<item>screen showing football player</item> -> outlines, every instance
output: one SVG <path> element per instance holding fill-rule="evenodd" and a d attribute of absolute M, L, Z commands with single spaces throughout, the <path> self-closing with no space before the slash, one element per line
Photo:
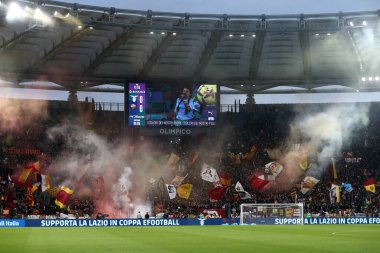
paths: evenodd
<path fill-rule="evenodd" d="M 175 107 L 174 112 L 175 110 L 175 119 L 178 120 L 192 120 L 194 117 L 194 102 L 189 89 L 185 87 L 179 97 L 177 98 Z"/>

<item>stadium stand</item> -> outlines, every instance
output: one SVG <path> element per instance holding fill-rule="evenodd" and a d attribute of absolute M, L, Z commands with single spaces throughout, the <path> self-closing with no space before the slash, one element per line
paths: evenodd
<path fill-rule="evenodd" d="M 241 203 L 289 203 L 299 201 L 305 203 L 305 212 L 314 217 L 364 215 L 370 217 L 379 217 L 380 199 L 376 191 L 378 172 L 380 108 L 378 103 L 369 104 L 369 121 L 363 129 L 349 129 L 354 132 L 341 148 L 330 155 L 336 160 L 318 176 L 318 182 L 305 190 L 303 179 L 310 176 L 307 169 L 319 159 L 312 153 L 293 167 L 296 176 L 278 172 L 275 180 L 263 177 L 266 185 L 257 186 L 258 175 L 269 176 L 265 166 L 272 162 L 282 162 L 281 155 L 294 149 L 298 143 L 289 143 L 287 138 L 297 112 L 322 111 L 329 105 L 241 105 L 228 106 L 228 111 L 220 112 L 220 124 L 206 134 L 188 137 L 154 137 L 139 135 L 135 129 L 125 128 L 122 113 L 103 110 L 89 101 L 78 103 L 76 96 L 77 91 L 107 83 L 123 86 L 131 81 L 188 85 L 198 81 L 221 84 L 242 93 L 251 95 L 264 92 L 269 88 L 291 84 L 310 89 L 326 85 L 337 84 L 357 89 L 359 79 L 373 86 L 362 88 L 377 90 L 380 60 L 379 13 L 375 11 L 348 13 L 283 15 L 218 15 L 121 10 L 46 0 L 39 4 L 34 1 L 21 1 L 36 12 L 36 5 L 53 20 L 53 26 L 35 18 L 11 24 L 6 20 L 6 8 L 0 9 L 0 76 L 11 80 L 15 87 L 24 81 L 51 81 L 70 91 L 69 102 L 47 102 L 47 116 L 42 118 L 42 110 L 32 113 L 33 101 L 0 101 L 5 112 L 14 107 L 19 117 L 12 122 L 15 113 L 0 115 L 0 215 L 4 218 L 28 217 L 34 215 L 61 217 L 62 213 L 76 217 L 105 217 L 104 203 L 118 211 L 109 217 L 132 216 L 132 212 L 119 203 L 112 202 L 115 192 L 123 199 L 138 198 L 152 206 L 152 215 L 171 217 L 195 217 L 205 210 L 218 210 L 209 216 L 238 217 Z M 130 165 L 133 176 L 139 179 L 139 189 L 129 189 L 117 178 L 108 178 L 114 169 L 127 171 Z M 67 157 L 76 157 L 78 165 L 72 173 L 56 171 L 58 161 L 65 163 Z M 220 180 L 214 184 L 202 178 L 201 174 L 204 164 L 214 168 Z M 60 184 L 66 179 L 76 187 L 74 194 L 66 188 L 64 201 L 57 199 Z M 43 191 L 42 174 L 51 176 L 51 190 Z M 171 199 L 166 190 L 167 183 L 176 184 L 177 196 Z M 339 202 L 337 196 L 331 198 L 331 188 L 334 184 L 340 186 Z M 241 184 L 250 198 L 235 189 L 237 182 Z M 105 153 L 110 155 L 105 163 L 95 162 Z M 87 170 L 78 177 L 81 168 L 97 168 L 86 176 Z M 79 129 L 83 132 L 92 131 L 89 135 L 70 135 Z M 123 163 L 113 157 L 121 153 Z M 114 147 L 121 147 L 122 151 L 112 152 Z M 172 97 L 168 96 L 165 102 L 171 102 Z M 59 130 L 64 132 L 51 138 Z M 346 125 L 342 120 L 337 127 Z M 250 89 L 243 86 L 251 83 Z"/>

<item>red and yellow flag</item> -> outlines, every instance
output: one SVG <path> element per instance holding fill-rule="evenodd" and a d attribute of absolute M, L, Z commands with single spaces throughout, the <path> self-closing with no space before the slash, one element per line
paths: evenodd
<path fill-rule="evenodd" d="M 230 186 L 231 184 L 231 177 L 228 173 L 224 172 L 219 172 L 220 183 L 224 186 Z"/>
<path fill-rule="evenodd" d="M 40 168 L 40 165 L 38 161 L 37 162 L 26 164 L 28 165 L 25 165 L 20 175 L 17 180 L 17 182 L 20 186 L 24 186 L 27 182 L 30 175 L 34 172 L 38 172 Z"/>
<path fill-rule="evenodd" d="M 367 191 L 375 193 L 376 191 L 375 186 L 375 182 L 373 177 L 370 178 L 366 181 L 363 183 L 364 187 L 366 190 Z"/>
<path fill-rule="evenodd" d="M 74 192 L 74 191 L 69 188 L 65 186 L 61 186 L 61 187 L 56 197 L 55 204 L 61 208 L 65 208 L 71 196 Z"/>

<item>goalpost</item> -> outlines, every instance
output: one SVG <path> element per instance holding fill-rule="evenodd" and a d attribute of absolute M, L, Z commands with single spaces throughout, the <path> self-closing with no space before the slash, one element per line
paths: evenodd
<path fill-rule="evenodd" d="M 263 220 L 267 218 L 277 218 L 292 219 L 287 221 L 291 222 L 293 224 L 303 224 L 304 207 L 302 203 L 289 203 L 273 204 L 269 204 L 265 203 L 265 204 L 246 203 L 240 205 L 240 225 L 254 225 L 256 220 Z"/>

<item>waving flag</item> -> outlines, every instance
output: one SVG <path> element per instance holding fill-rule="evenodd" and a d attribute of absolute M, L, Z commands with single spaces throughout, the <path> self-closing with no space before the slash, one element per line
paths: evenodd
<path fill-rule="evenodd" d="M 37 173 L 39 174 L 36 174 L 37 182 L 40 183 L 41 191 L 44 192 L 49 189 L 50 189 L 50 177 L 47 175 L 41 174 Z"/>
<path fill-rule="evenodd" d="M 188 199 L 191 193 L 192 189 L 192 184 L 184 184 L 180 185 L 177 189 L 177 193 L 180 198 Z"/>
<path fill-rule="evenodd" d="M 175 186 L 171 184 L 166 184 L 167 191 L 170 199 L 174 199 L 175 198 L 177 193 L 176 190 Z"/>
<path fill-rule="evenodd" d="M 265 165 L 265 173 L 266 173 L 273 176 L 275 178 L 284 170 L 283 166 L 279 163 L 275 161 L 273 162 L 271 162 Z"/>
<path fill-rule="evenodd" d="M 320 180 L 317 179 L 313 177 L 309 176 L 306 176 L 301 183 L 301 189 L 300 191 L 304 194 L 305 194 L 311 190 Z"/>
<path fill-rule="evenodd" d="M 268 184 L 269 182 L 270 181 L 266 180 L 264 175 L 262 175 L 258 177 L 254 175 L 251 179 L 250 182 L 252 188 L 256 190 L 261 190 L 264 186 Z"/>
<path fill-rule="evenodd" d="M 65 186 L 61 186 L 61 187 L 56 197 L 55 204 L 61 208 L 65 208 L 71 196 L 74 192 L 74 191 L 69 188 Z"/>
<path fill-rule="evenodd" d="M 227 186 L 222 186 L 224 187 L 220 187 L 212 189 L 209 190 L 208 193 L 210 197 L 210 199 L 215 200 L 215 201 L 220 200 L 223 196 L 227 188 Z"/>
<path fill-rule="evenodd" d="M 366 190 L 367 191 L 375 193 L 376 191 L 375 186 L 375 182 L 373 177 L 370 178 L 366 181 L 363 183 L 364 187 Z"/>
<path fill-rule="evenodd" d="M 343 188 L 345 192 L 352 192 L 353 190 L 353 188 L 351 184 L 346 183 L 342 183 L 341 187 Z"/>
<path fill-rule="evenodd" d="M 204 163 L 202 167 L 201 176 L 202 179 L 209 182 L 219 182 L 220 179 L 215 169 L 211 166 L 205 163 Z"/>
<path fill-rule="evenodd" d="M 18 185 L 23 186 L 25 186 L 26 185 L 29 178 L 34 172 L 38 172 L 40 167 L 38 160 L 37 162 L 32 163 L 28 163 L 28 164 L 24 166 L 23 170 L 17 180 Z"/>
<path fill-rule="evenodd" d="M 220 183 L 225 186 L 230 186 L 231 184 L 231 177 L 228 173 L 222 172 L 219 173 Z"/>
<path fill-rule="evenodd" d="M 338 185 L 332 184 L 330 191 L 330 203 L 332 204 L 336 203 L 340 203 L 340 187 Z"/>
<path fill-rule="evenodd" d="M 244 189 L 240 182 L 237 182 L 235 185 L 235 189 L 239 194 L 240 199 L 252 199 L 252 196 L 246 191 Z"/>

